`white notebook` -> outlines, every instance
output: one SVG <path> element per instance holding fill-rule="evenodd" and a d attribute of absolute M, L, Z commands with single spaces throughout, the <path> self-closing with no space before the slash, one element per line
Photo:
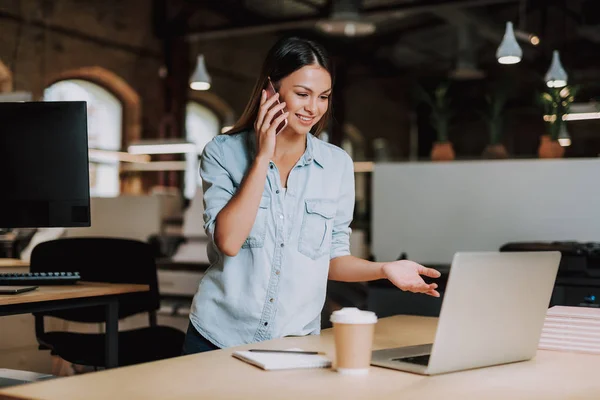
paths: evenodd
<path fill-rule="evenodd" d="M 600 354 L 600 347 L 589 346 L 580 344 L 568 343 L 564 343 L 542 339 L 539 343 L 538 348 L 542 350 L 567 351 L 565 352 L 575 352 L 591 354 Z"/>
<path fill-rule="evenodd" d="M 331 367 L 331 361 L 323 355 L 289 354 L 281 353 L 267 353 L 244 351 L 234 351 L 231 356 L 256 366 L 265 370 L 280 370 L 306 368 L 326 368 Z M 296 348 L 285 349 L 285 350 L 302 351 L 302 349 Z"/>
<path fill-rule="evenodd" d="M 577 319 L 586 319 L 600 321 L 600 308 L 585 307 L 569 306 L 554 306 L 549 308 L 547 312 L 547 317 L 555 317 Z"/>
<path fill-rule="evenodd" d="M 539 349 L 550 350 L 580 352 L 594 354 L 600 354 L 600 309 L 587 307 L 559 306 L 555 306 L 548 309 L 538 346 Z"/>

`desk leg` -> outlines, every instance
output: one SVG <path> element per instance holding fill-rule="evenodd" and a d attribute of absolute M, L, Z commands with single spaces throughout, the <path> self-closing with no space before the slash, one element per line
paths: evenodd
<path fill-rule="evenodd" d="M 110 300 L 106 306 L 106 324 L 105 347 L 105 352 L 106 368 L 113 368 L 118 366 L 118 300 L 114 298 Z"/>

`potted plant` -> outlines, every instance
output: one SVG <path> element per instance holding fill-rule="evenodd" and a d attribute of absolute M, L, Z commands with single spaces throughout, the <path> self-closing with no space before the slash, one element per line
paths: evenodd
<path fill-rule="evenodd" d="M 544 119 L 547 130 L 547 134 L 542 135 L 538 149 L 538 156 L 541 158 L 560 158 L 564 156 L 564 149 L 557 140 L 563 124 L 565 124 L 564 116 L 569 112 L 570 106 L 574 102 L 575 95 L 579 88 L 578 86 L 566 86 L 562 88 L 549 88 L 538 96 L 544 112 Z"/>
<path fill-rule="evenodd" d="M 483 118 L 487 122 L 489 130 L 489 141 L 482 154 L 482 158 L 493 159 L 503 159 L 508 157 L 507 150 L 502 142 L 504 126 L 504 114 L 505 106 L 510 94 L 510 85 L 503 83 L 493 88 L 490 94 L 486 95 L 486 100 L 487 106 L 485 110 L 482 114 Z"/>
<path fill-rule="evenodd" d="M 428 104 L 431 109 L 431 122 L 436 132 L 436 140 L 432 148 L 430 156 L 433 161 L 449 161 L 455 159 L 455 153 L 452 144 L 449 140 L 448 135 L 450 118 L 452 114 L 450 108 L 450 102 L 448 94 L 449 83 L 442 83 L 436 87 L 432 94 L 425 91 L 422 87 L 417 85 L 416 90 L 417 99 L 421 102 Z"/>

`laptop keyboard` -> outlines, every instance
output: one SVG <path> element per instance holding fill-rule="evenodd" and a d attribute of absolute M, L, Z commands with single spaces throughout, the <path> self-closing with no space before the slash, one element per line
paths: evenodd
<path fill-rule="evenodd" d="M 428 354 L 426 355 L 415 356 L 409 357 L 395 358 L 391 360 L 394 361 L 406 362 L 420 365 L 427 366 L 429 362 L 430 355 Z"/>

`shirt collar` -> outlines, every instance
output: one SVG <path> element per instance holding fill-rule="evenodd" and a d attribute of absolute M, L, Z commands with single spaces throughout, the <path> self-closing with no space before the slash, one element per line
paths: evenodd
<path fill-rule="evenodd" d="M 321 144 L 318 138 L 314 137 L 310 132 L 307 135 L 307 146 L 306 151 L 303 157 L 303 160 L 305 165 L 315 161 L 320 167 L 325 168 L 325 163 L 324 165 L 323 157 L 321 151 Z"/>
<path fill-rule="evenodd" d="M 325 169 L 325 164 L 321 149 L 322 145 L 319 139 L 309 132 L 306 136 L 307 136 L 307 141 L 306 150 L 301 159 L 302 165 L 307 165 L 314 161 L 321 167 Z M 257 144 L 256 135 L 255 131 L 252 129 L 248 131 L 247 136 L 248 147 L 250 152 L 251 159 L 255 158 L 257 150 Z"/>

